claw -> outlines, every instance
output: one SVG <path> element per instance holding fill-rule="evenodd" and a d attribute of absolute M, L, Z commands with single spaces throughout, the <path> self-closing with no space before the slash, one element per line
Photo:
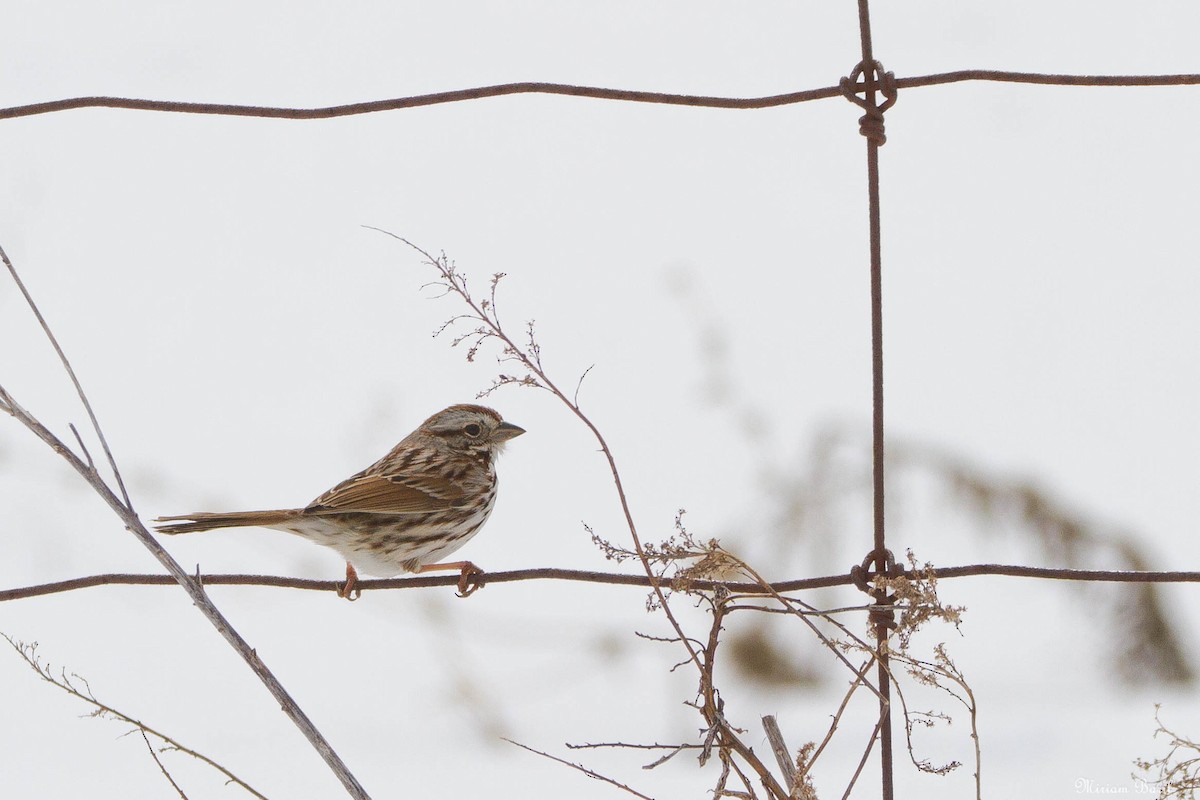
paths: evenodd
<path fill-rule="evenodd" d="M 484 575 L 484 571 L 469 561 L 461 561 L 439 564 L 423 565 L 416 571 L 422 573 L 437 570 L 445 570 L 456 569 L 460 570 L 460 576 L 457 585 L 457 596 L 466 598 L 485 585 L 479 578 Z"/>
<path fill-rule="evenodd" d="M 466 598 L 485 585 L 477 579 L 485 573 L 471 562 L 465 562 L 461 568 L 461 572 L 457 585 L 458 590 L 457 595 L 461 598 Z"/>
<path fill-rule="evenodd" d="M 361 595 L 361 589 L 356 588 L 357 574 L 351 563 L 347 562 L 346 567 L 346 583 L 337 589 L 337 595 L 342 598 L 352 601 L 357 600 Z"/>

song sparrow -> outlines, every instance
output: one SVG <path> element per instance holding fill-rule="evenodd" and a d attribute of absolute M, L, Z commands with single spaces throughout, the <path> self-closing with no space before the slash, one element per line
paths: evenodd
<path fill-rule="evenodd" d="M 218 513 L 203 512 L 155 519 L 161 533 L 176 534 L 230 527 L 265 527 L 289 532 L 334 549 L 347 561 L 345 584 L 337 594 L 352 599 L 358 570 L 380 577 L 442 569 L 460 569 L 459 592 L 463 597 L 476 590 L 470 579 L 483 572 L 470 562 L 436 563 L 441 558 L 457 550 L 479 531 L 493 510 L 497 492 L 495 458 L 507 441 L 525 432 L 522 428 L 504 421 L 495 410 L 477 405 L 455 405 L 433 415 L 376 463 L 324 493 L 303 509 Z"/>

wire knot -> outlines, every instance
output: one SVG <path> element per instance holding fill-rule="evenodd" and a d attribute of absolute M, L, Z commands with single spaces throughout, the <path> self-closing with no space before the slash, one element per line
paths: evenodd
<path fill-rule="evenodd" d="M 850 75 L 841 79 L 840 87 L 844 96 L 866 112 L 859 120 L 861 134 L 877 146 L 882 146 L 886 141 L 884 122 L 884 112 L 894 105 L 898 96 L 898 90 L 894 73 L 884 71 L 880 61 L 862 61 L 856 66 Z M 877 103 L 875 97 L 876 89 L 885 97 L 883 103 Z"/>
<path fill-rule="evenodd" d="M 875 604 L 868 613 L 872 626 L 889 630 L 897 628 L 893 608 L 896 598 L 895 594 L 889 594 L 881 587 L 874 587 L 870 584 L 877 577 L 895 578 L 902 577 L 906 574 L 904 566 L 896 562 L 893 554 L 888 548 L 869 552 L 861 563 L 851 567 L 850 576 L 855 586 L 875 599 Z M 871 571 L 872 563 L 876 568 Z"/>

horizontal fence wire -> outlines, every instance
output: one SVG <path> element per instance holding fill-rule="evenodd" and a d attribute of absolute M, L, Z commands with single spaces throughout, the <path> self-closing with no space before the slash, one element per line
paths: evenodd
<path fill-rule="evenodd" d="M 327 119 L 504 96 L 527 94 L 555 95 L 642 103 L 725 109 L 765 109 L 842 96 L 844 90 L 837 86 L 767 96 L 743 98 L 665 93 L 539 82 L 518 82 L 365 102 L 312 108 L 271 107 L 234 104 L 187 102 L 96 96 L 80 97 L 0 108 L 0 120 L 26 117 L 86 108 L 99 108 L 298 120 Z M 896 79 L 897 89 L 916 88 L 970 81 L 984 81 L 1057 86 L 1097 87 L 1132 87 L 1200 85 L 1200 74 L 1136 75 L 1077 75 L 1030 73 L 988 70 L 962 70 L 951 72 Z"/>
<path fill-rule="evenodd" d="M 1147 583 L 1200 583 L 1200 571 L 1126 571 L 1067 569 L 998 564 L 978 564 L 935 568 L 921 574 L 931 574 L 939 579 L 981 576 L 1012 577 L 1087 582 Z M 534 568 L 518 570 L 482 573 L 475 580 L 481 585 L 511 583 L 536 580 L 553 580 L 650 588 L 656 584 L 643 574 L 624 574 L 554 568 Z M 155 586 L 174 586 L 177 581 L 170 575 L 112 573 L 88 576 L 37 585 L 0 590 L 0 602 L 34 597 L 106 585 Z M 759 595 L 853 585 L 855 581 L 848 573 L 769 583 L 770 591 L 761 584 L 690 579 L 676 583 L 667 577 L 657 582 L 664 589 L 683 588 L 704 591 L 722 589 L 742 594 Z M 206 586 L 251 586 L 335 592 L 344 585 L 344 578 L 335 581 L 252 574 L 197 574 L 197 578 Z M 355 585 L 365 591 L 405 589 L 458 585 L 458 575 L 424 575 L 415 577 L 380 579 L 360 579 Z"/>

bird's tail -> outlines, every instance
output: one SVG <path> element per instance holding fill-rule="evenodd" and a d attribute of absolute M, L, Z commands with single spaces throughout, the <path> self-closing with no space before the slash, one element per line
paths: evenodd
<path fill-rule="evenodd" d="M 170 535 L 234 527 L 273 527 L 282 525 L 303 513 L 300 509 L 282 510 L 216 513 L 200 512 L 184 515 L 159 517 L 153 521 L 158 532 Z"/>

